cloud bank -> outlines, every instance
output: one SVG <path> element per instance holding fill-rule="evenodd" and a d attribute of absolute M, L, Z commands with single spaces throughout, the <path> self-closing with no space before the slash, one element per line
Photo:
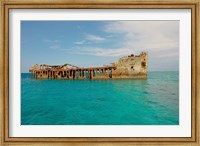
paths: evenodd
<path fill-rule="evenodd" d="M 173 51 L 169 53 L 173 56 L 178 55 L 179 41 L 179 22 L 177 21 L 113 21 L 111 22 L 105 23 L 105 24 L 102 29 L 104 31 L 112 36 L 116 36 L 116 35 L 121 37 L 121 39 L 118 43 L 120 47 L 110 48 L 109 48 L 105 46 L 100 48 L 101 47 L 95 48 L 97 47 L 84 48 L 86 47 L 79 48 L 80 52 L 84 54 L 90 54 L 98 56 L 120 56 L 131 53 L 139 53 L 142 51 L 146 51 L 159 52 L 164 50 L 168 50 Z M 93 35 L 87 35 L 85 40 L 96 41 L 102 41 L 106 40 L 105 38 Z M 86 42 L 84 41 L 79 41 L 81 42 L 76 42 L 76 44 L 83 44 Z"/>
<path fill-rule="evenodd" d="M 138 54 L 143 51 L 148 51 L 149 55 L 149 61 L 151 64 L 151 68 L 158 70 L 160 65 L 158 62 L 161 62 L 167 66 L 169 64 L 175 64 L 167 70 L 173 69 L 174 70 L 178 70 L 178 66 L 179 62 L 178 63 L 179 53 L 179 21 L 112 21 L 108 22 L 105 22 L 102 27 L 102 31 L 108 35 L 113 37 L 107 37 L 107 41 L 111 41 L 114 42 L 115 37 L 112 36 L 116 36 L 121 39 L 115 42 L 117 47 L 108 47 L 105 45 L 102 47 L 97 47 L 93 46 L 87 47 L 84 46 L 77 48 L 79 54 L 85 54 L 102 57 L 120 57 L 125 55 L 134 54 Z M 85 38 L 92 41 L 104 41 L 105 38 L 98 37 L 91 35 Z"/>

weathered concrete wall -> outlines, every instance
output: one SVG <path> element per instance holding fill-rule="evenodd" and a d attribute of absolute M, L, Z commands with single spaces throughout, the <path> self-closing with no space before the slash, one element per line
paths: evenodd
<path fill-rule="evenodd" d="M 147 74 L 148 62 L 148 56 L 147 52 L 142 52 L 140 55 L 136 56 L 133 55 L 120 58 L 117 62 L 113 64 L 117 67 L 116 68 L 112 73 L 113 78 L 146 78 Z"/>

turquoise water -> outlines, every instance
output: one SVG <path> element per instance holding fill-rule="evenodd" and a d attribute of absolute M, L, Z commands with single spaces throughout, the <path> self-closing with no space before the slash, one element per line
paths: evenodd
<path fill-rule="evenodd" d="M 24 125 L 175 125 L 179 124 L 179 72 L 148 72 L 148 80 L 36 80 L 30 78 L 30 74 L 22 73 L 21 78 L 21 124 Z"/>

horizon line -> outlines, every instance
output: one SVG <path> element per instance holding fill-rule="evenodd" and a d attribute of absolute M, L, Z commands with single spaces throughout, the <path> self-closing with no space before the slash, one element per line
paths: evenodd
<path fill-rule="evenodd" d="M 162 70 L 153 70 L 155 71 L 151 70 L 153 71 L 147 71 L 150 72 L 173 72 L 171 71 L 175 72 L 179 72 L 179 70 L 166 70 L 168 71 Z M 20 72 L 23 73 L 31 73 L 29 72 Z"/>

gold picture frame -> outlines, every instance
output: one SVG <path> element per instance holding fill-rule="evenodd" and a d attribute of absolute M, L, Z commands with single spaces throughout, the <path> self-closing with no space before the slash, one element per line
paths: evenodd
<path fill-rule="evenodd" d="M 200 108 L 199 97 L 199 82 L 200 84 L 199 75 L 200 62 L 199 33 L 199 15 L 200 11 L 199 6 L 199 0 L 195 0 L 187 1 L 189 0 L 161 1 L 140 1 L 132 0 L 128 1 L 116 0 L 102 0 L 92 1 L 88 0 L 84 1 L 62 0 L 53 1 L 49 0 L 31 0 L 27 1 L 13 0 L 1 0 L 1 47 L 0 56 L 1 60 L 0 63 L 2 68 L 0 72 L 1 98 L 1 138 L 1 144 L 4 145 L 39 144 L 37 145 L 54 144 L 65 144 L 74 145 L 72 144 L 84 145 L 88 144 L 89 145 L 109 145 L 120 144 L 118 145 L 133 144 L 137 145 L 140 144 L 163 145 L 167 144 L 178 145 L 199 145 L 199 112 Z M 91 138 L 66 138 L 60 137 L 56 138 L 52 138 L 35 137 L 31 138 L 15 137 L 9 137 L 9 76 L 9 72 L 8 61 L 9 55 L 8 51 L 9 45 L 9 9 L 45 9 L 49 8 L 53 9 L 72 8 L 91 8 L 95 9 L 106 8 L 121 9 L 119 8 L 130 9 L 172 9 L 191 9 L 192 17 L 192 72 L 192 133 L 192 137 L 187 138 L 181 137 L 165 137 L 161 138 L 151 137 L 146 138 L 144 137 L 119 138 L 115 137 L 111 138 L 106 137 L 102 138 Z"/>

